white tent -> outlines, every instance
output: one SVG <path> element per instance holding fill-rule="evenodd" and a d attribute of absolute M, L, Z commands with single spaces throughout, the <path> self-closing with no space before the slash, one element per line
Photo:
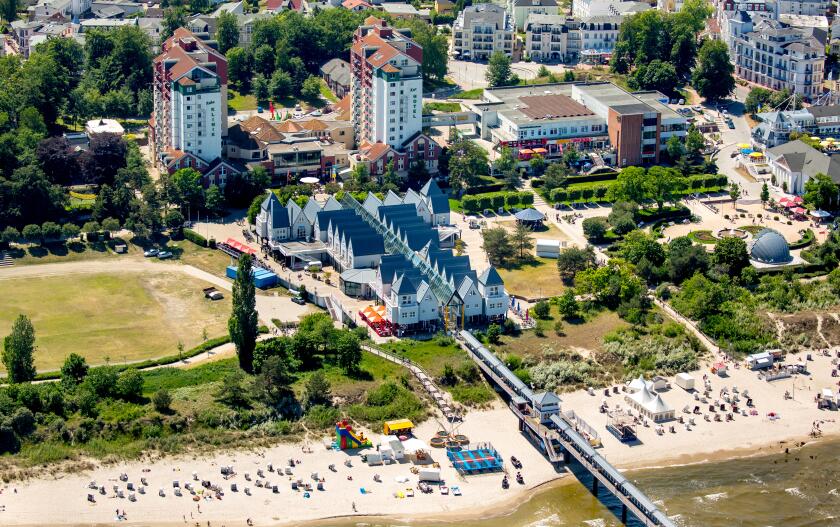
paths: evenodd
<path fill-rule="evenodd" d="M 653 388 L 652 383 L 646 381 L 641 375 L 636 379 L 634 379 L 628 383 L 628 387 L 629 391 L 634 393 L 639 391 L 643 389 L 652 390 Z"/>
<path fill-rule="evenodd" d="M 625 396 L 625 399 L 630 405 L 644 416 L 656 422 L 669 420 L 675 418 L 675 411 L 668 405 L 664 401 L 660 395 L 651 391 L 646 385 L 643 388 L 631 394 Z"/>
<path fill-rule="evenodd" d="M 684 372 L 677 375 L 675 380 L 676 384 L 687 391 L 694 390 L 695 384 L 695 379 L 689 374 Z"/>
<path fill-rule="evenodd" d="M 562 242 L 560 240 L 540 239 L 536 239 L 536 255 L 540 257 L 549 258 L 558 258 Z"/>

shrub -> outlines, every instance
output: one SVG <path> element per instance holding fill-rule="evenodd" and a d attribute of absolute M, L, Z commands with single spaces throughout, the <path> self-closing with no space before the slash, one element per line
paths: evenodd
<path fill-rule="evenodd" d="M 153 395 L 152 400 L 155 409 L 159 412 L 164 413 L 169 411 L 172 402 L 172 398 L 168 390 L 161 388 Z"/>
<path fill-rule="evenodd" d="M 568 196 L 569 201 L 576 201 L 580 199 L 581 195 L 581 191 L 578 189 L 573 189 L 569 191 Z"/>
<path fill-rule="evenodd" d="M 107 366 L 100 366 L 89 370 L 86 378 L 83 384 L 92 391 L 92 393 L 99 397 L 104 398 L 110 397 L 115 391 L 118 380 L 118 373 L 115 367 Z"/>
<path fill-rule="evenodd" d="M 520 195 L 520 203 L 524 205 L 528 205 L 533 204 L 534 200 L 534 197 L 533 193 L 529 192 L 521 192 Z"/>
<path fill-rule="evenodd" d="M 42 231 L 40 226 L 32 224 L 29 224 L 24 227 L 22 231 L 23 238 L 29 243 L 38 244 L 42 243 Z"/>
<path fill-rule="evenodd" d="M 535 326 L 534 329 L 534 334 L 539 337 L 544 337 L 545 335 L 544 331 L 544 327 L 541 321 L 537 321 Z"/>
<path fill-rule="evenodd" d="M 492 207 L 492 196 L 483 195 L 478 197 L 479 210 L 483 211 Z"/>
<path fill-rule="evenodd" d="M 479 199 L 475 196 L 470 196 L 468 195 L 463 197 L 462 202 L 462 206 L 463 210 L 467 213 L 475 213 L 479 211 Z"/>
<path fill-rule="evenodd" d="M 520 193 L 508 193 L 505 198 L 506 203 L 509 207 L 513 207 L 520 204 L 521 198 Z"/>
<path fill-rule="evenodd" d="M 590 200 L 594 196 L 594 192 L 593 188 L 589 187 L 591 188 L 585 188 L 583 189 L 581 194 L 583 199 L 586 200 Z"/>
<path fill-rule="evenodd" d="M 533 310 L 534 316 L 540 319 L 547 319 L 550 314 L 550 306 L 548 302 L 544 301 L 540 301 L 533 306 Z"/>
<path fill-rule="evenodd" d="M 493 344 L 498 343 L 502 331 L 501 327 L 496 324 L 490 324 L 487 331 L 487 337 L 489 342 Z"/>
<path fill-rule="evenodd" d="M 564 189 L 555 189 L 551 191 L 550 199 L 554 202 L 564 202 L 569 200 L 569 193 Z"/>
<path fill-rule="evenodd" d="M 503 208 L 505 204 L 506 199 L 505 201 L 506 196 L 503 194 L 498 194 L 492 197 L 492 205 L 494 210 L 497 210 L 499 208 Z"/>
<path fill-rule="evenodd" d="M 120 374 L 116 385 L 116 394 L 126 400 L 136 400 L 142 395 L 143 389 L 144 379 L 141 373 L 137 370 L 132 368 L 125 371 Z"/>
<path fill-rule="evenodd" d="M 598 241 L 604 238 L 608 227 L 608 222 L 606 218 L 602 217 L 594 217 L 585 219 L 582 223 L 583 232 L 588 241 Z"/>
<path fill-rule="evenodd" d="M 62 234 L 62 230 L 60 226 L 53 222 L 44 222 L 41 227 L 41 232 L 44 239 L 48 241 L 52 241 L 60 239 Z"/>
<path fill-rule="evenodd" d="M 556 335 L 561 336 L 565 335 L 563 322 L 561 320 L 557 320 L 554 325 L 554 330 L 556 334 Z"/>
<path fill-rule="evenodd" d="M 183 234 L 184 238 L 202 247 L 208 247 L 208 241 L 202 236 L 193 230 L 188 228 L 183 228 Z"/>

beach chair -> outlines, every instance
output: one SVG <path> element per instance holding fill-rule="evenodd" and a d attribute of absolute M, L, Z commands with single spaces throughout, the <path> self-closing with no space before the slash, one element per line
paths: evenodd
<path fill-rule="evenodd" d="M 232 492 L 238 492 L 238 488 L 236 483 L 232 483 L 230 488 Z"/>
<path fill-rule="evenodd" d="M 278 494 L 279 492 L 278 486 L 274 485 L 273 487 L 272 485 L 272 491 L 274 494 Z"/>
<path fill-rule="evenodd" d="M 244 489 L 244 493 L 249 496 L 251 495 L 251 492 L 249 487 L 245 487 Z"/>
<path fill-rule="evenodd" d="M 322 491 L 324 491 L 324 485 L 323 483 L 319 481 L 317 484 L 317 490 Z"/>
<path fill-rule="evenodd" d="M 293 472 L 291 467 L 285 467 L 284 473 L 286 474 L 284 475 L 289 475 L 289 476 L 293 475 Z"/>
<path fill-rule="evenodd" d="M 159 491 L 159 496 L 161 497 L 165 497 L 165 493 L 163 488 L 160 488 Z"/>
<path fill-rule="evenodd" d="M 145 477 L 141 477 L 141 484 L 145 486 L 148 486 L 148 483 Z"/>
<path fill-rule="evenodd" d="M 133 492 L 131 495 L 130 493 L 128 498 L 130 502 L 136 502 L 136 496 Z"/>
<path fill-rule="evenodd" d="M 140 487 L 138 490 L 138 492 L 142 495 L 146 494 L 145 487 Z"/>
<path fill-rule="evenodd" d="M 95 503 L 96 502 L 93 494 L 87 494 L 87 501 L 93 503 Z"/>

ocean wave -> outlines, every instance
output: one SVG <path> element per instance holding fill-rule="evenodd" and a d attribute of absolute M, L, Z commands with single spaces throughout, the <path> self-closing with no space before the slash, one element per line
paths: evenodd
<path fill-rule="evenodd" d="M 832 489 L 827 493 L 833 496 L 840 496 L 840 493 L 838 493 L 838 489 L 836 488 Z"/>
<path fill-rule="evenodd" d="M 596 519 L 589 520 L 585 520 L 583 523 L 591 527 L 605 527 L 607 522 L 603 519 L 596 518 Z"/>
<path fill-rule="evenodd" d="M 565 521 L 562 520 L 558 514 L 555 513 L 535 521 L 531 523 L 526 524 L 522 527 L 550 527 L 566 525 Z"/>
<path fill-rule="evenodd" d="M 719 501 L 728 497 L 728 492 L 719 492 L 717 493 L 707 494 L 707 495 L 695 497 L 694 500 L 700 503 L 715 502 Z"/>
<path fill-rule="evenodd" d="M 805 496 L 799 489 L 798 487 L 790 487 L 792 488 L 787 488 L 786 487 L 785 492 L 793 496 L 804 498 Z"/>

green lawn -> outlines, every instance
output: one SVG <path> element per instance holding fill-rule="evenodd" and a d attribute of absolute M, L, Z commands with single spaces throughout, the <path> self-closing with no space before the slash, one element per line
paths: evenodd
<path fill-rule="evenodd" d="M 451 98 L 456 99 L 462 99 L 475 100 L 480 99 L 483 93 L 484 88 L 476 88 L 474 89 L 458 92 L 451 96 Z"/>
<path fill-rule="evenodd" d="M 114 253 L 112 241 L 91 243 L 86 243 L 75 241 L 67 244 L 46 244 L 42 246 L 32 245 L 17 245 L 7 252 L 14 260 L 15 265 L 26 265 L 65 262 L 109 258 L 124 258 L 142 253 L 141 249 L 129 243 L 126 255 Z"/>
<path fill-rule="evenodd" d="M 229 88 L 228 107 L 236 111 L 255 110 L 258 104 L 256 98 L 252 95 L 243 95 L 234 90 L 230 89 Z"/>
<path fill-rule="evenodd" d="M 445 112 L 461 112 L 461 104 L 457 102 L 432 102 L 430 103 L 426 103 L 423 107 L 424 113 L 432 111 Z"/>
<path fill-rule="evenodd" d="M 334 103 L 340 101 L 333 92 L 332 92 L 323 79 L 321 79 L 320 88 L 320 93 L 322 97 L 329 101 Z"/>
<path fill-rule="evenodd" d="M 3 301 L 0 305 L 0 335 L 7 334 L 15 318 L 22 313 L 30 317 L 35 329 L 37 350 L 35 356 L 36 366 L 40 372 L 59 368 L 67 355 L 75 352 L 85 357 L 90 364 L 102 364 L 108 357 L 113 364 L 175 354 L 179 340 L 187 350 L 202 342 L 203 330 L 210 338 L 224 334 L 230 310 L 229 294 L 223 301 L 211 302 L 205 299 L 201 290 L 207 283 L 183 274 L 162 270 L 157 273 L 108 273 L 2 280 Z"/>
<path fill-rule="evenodd" d="M 418 341 L 407 339 L 385 344 L 383 348 L 405 357 L 414 362 L 424 369 L 432 376 L 438 376 L 443 373 L 444 365 L 448 363 L 451 367 L 455 368 L 472 361 L 458 345 L 451 344 L 441 347 L 435 340 L 425 341 Z"/>

